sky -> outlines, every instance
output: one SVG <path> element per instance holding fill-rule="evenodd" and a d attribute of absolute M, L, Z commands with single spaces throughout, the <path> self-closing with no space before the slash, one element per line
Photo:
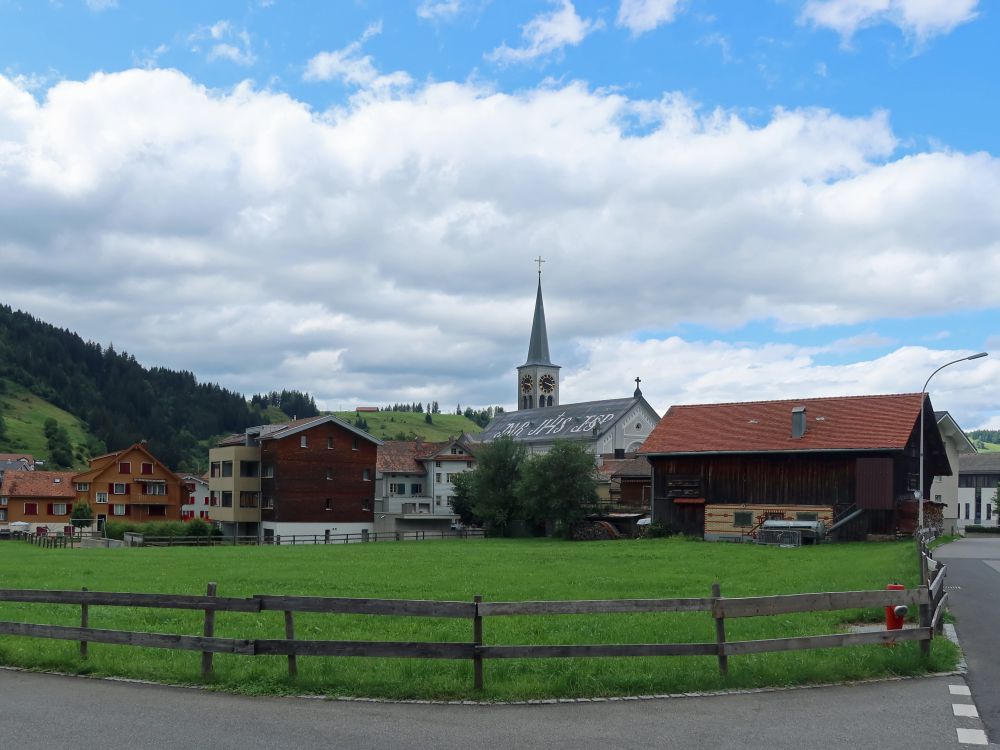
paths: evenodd
<path fill-rule="evenodd" d="M 565 403 L 630 395 L 639 376 L 645 397 L 661 413 L 674 404 L 917 391 L 938 365 L 984 350 L 991 356 L 947 368 L 928 386 L 935 408 L 950 410 L 965 429 L 1000 426 L 1000 12 L 986 0 L 237 0 L 161 3 L 132 0 L 0 0 L 0 301 L 153 365 L 177 368 L 247 394 L 286 388 L 310 391 L 324 409 L 436 400 L 443 406 L 516 405 L 516 368 L 526 357 L 540 256 L 549 340 Z"/>

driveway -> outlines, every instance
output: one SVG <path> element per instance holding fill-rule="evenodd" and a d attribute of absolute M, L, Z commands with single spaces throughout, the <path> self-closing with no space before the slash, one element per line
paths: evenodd
<path fill-rule="evenodd" d="M 1000 536 L 994 538 L 984 537 L 965 538 L 945 545 L 934 551 L 934 558 L 948 564 L 948 575 L 945 582 L 949 595 L 949 606 L 957 621 L 956 627 L 969 667 L 967 678 L 989 737 L 995 742 L 1000 741 Z"/>

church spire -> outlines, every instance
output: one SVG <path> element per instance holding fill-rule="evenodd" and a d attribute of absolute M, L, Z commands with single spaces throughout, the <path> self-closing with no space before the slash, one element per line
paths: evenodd
<path fill-rule="evenodd" d="M 533 321 L 531 330 L 528 354 L 525 365 L 546 365 L 551 366 L 548 343 L 541 286 L 539 272 L 539 277 Z"/>

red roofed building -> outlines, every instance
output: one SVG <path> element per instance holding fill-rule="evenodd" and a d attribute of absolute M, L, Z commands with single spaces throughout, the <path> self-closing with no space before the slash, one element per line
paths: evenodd
<path fill-rule="evenodd" d="M 820 520 L 842 538 L 864 538 L 869 534 L 912 533 L 917 509 L 914 493 L 919 487 L 919 453 L 920 413 L 924 410 L 925 448 L 924 487 L 929 487 L 934 477 L 952 473 L 929 398 L 923 393 L 895 395 L 840 397 L 671 407 L 641 447 L 652 467 L 653 518 L 683 533 L 713 539 L 752 539 L 765 519 Z M 934 507 L 927 512 L 932 520 L 937 514 Z"/>
<path fill-rule="evenodd" d="M 27 522 L 33 529 L 43 525 L 53 532 L 62 531 L 65 526 L 70 525 L 70 516 L 76 495 L 73 472 L 31 471 L 11 471 L 6 473 L 0 488 L 0 528 L 14 522 Z"/>

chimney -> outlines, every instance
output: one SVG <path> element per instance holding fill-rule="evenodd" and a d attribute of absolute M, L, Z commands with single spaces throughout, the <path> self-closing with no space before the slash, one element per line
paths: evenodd
<path fill-rule="evenodd" d="M 806 414 L 806 408 L 801 406 L 792 408 L 792 439 L 802 438 L 805 434 L 807 421 Z"/>

